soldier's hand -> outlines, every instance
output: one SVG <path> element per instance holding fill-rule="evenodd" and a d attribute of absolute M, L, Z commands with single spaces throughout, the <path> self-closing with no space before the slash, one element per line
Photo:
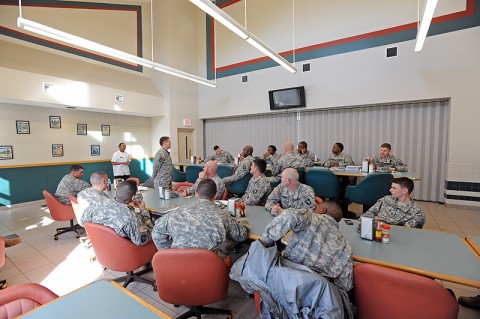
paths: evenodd
<path fill-rule="evenodd" d="M 140 200 L 136 200 L 136 203 L 141 210 L 145 210 L 145 202 L 143 200 L 139 199 Z"/>

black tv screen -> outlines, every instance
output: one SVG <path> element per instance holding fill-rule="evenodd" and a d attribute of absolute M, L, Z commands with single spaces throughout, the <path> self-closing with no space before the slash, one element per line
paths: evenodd
<path fill-rule="evenodd" d="M 276 90 L 269 91 L 270 110 L 274 110 L 293 108 L 306 107 L 305 100 L 305 93 L 304 86 L 299 87 L 289 88 L 284 89 Z"/>

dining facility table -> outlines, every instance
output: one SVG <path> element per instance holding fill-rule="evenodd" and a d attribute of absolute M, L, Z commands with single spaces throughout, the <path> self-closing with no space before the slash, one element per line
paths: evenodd
<path fill-rule="evenodd" d="M 41 318 L 60 318 L 79 319 L 88 318 L 92 319 L 99 318 L 139 318 L 146 319 L 151 318 L 172 319 L 170 316 L 157 309 L 115 282 L 111 281 L 100 280 L 87 285 L 68 294 L 53 300 L 24 314 L 17 318 L 26 318 L 30 319 Z"/>
<path fill-rule="evenodd" d="M 467 237 L 466 240 L 467 242 L 475 252 L 476 253 L 480 256 L 480 237 Z"/>

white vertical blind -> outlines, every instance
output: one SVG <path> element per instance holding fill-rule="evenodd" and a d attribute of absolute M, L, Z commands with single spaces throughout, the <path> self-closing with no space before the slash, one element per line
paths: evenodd
<path fill-rule="evenodd" d="M 447 147 L 449 114 L 448 110 L 449 100 L 440 100 L 410 103 L 354 107 L 300 112 L 300 120 L 297 122 L 297 112 L 283 113 L 205 120 L 205 143 L 208 155 L 213 152 L 213 146 L 217 144 L 234 155 L 240 153 L 244 145 L 251 144 L 254 148 L 254 155 L 262 154 L 270 143 L 276 145 L 280 154 L 286 141 L 298 142 L 304 139 L 308 144 L 310 150 L 317 154 L 320 160 L 326 160 L 330 154 L 333 143 L 340 142 L 345 146 L 344 152 L 350 154 L 358 165 L 364 157 L 378 154 L 380 144 L 386 142 L 392 144 L 392 154 L 402 159 L 408 166 L 410 171 L 418 172 L 422 181 L 415 182 L 414 199 L 443 202 Z"/>

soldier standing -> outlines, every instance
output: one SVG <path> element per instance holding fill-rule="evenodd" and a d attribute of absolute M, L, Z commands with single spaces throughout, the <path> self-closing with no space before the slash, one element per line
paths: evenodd
<path fill-rule="evenodd" d="M 152 178 L 154 179 L 154 188 L 157 189 L 161 187 L 170 189 L 172 185 L 172 178 L 173 180 L 172 172 L 173 166 L 170 154 L 168 151 L 171 147 L 171 141 L 168 136 L 161 137 L 159 142 L 161 147 L 159 151 L 155 155 Z"/>

